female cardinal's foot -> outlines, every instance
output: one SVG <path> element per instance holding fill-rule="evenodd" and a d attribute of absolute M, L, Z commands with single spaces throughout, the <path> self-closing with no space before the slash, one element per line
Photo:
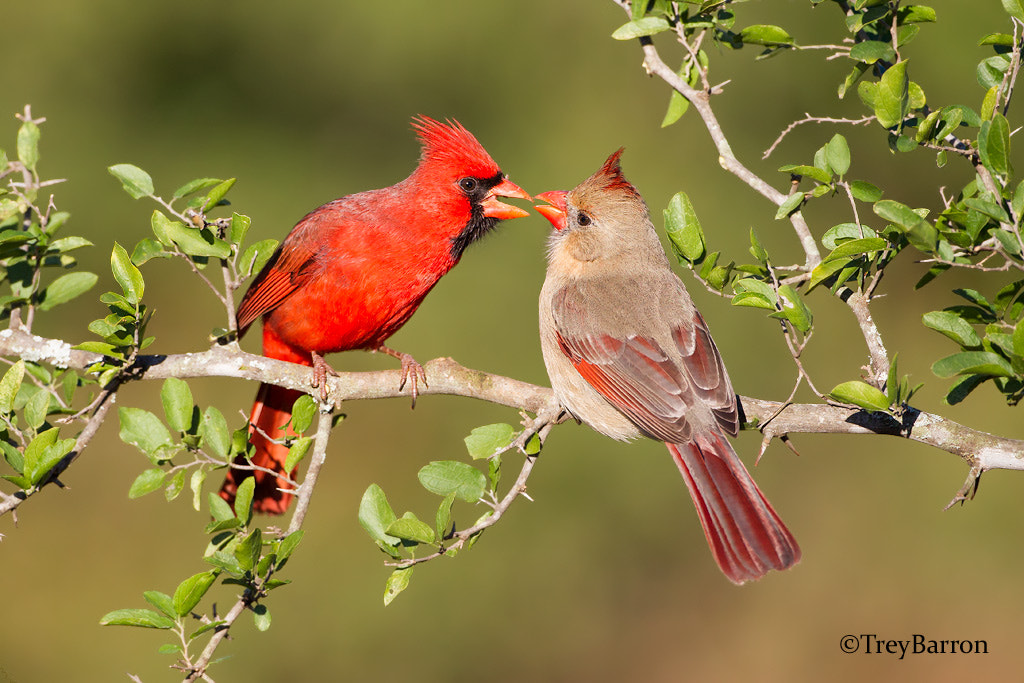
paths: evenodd
<path fill-rule="evenodd" d="M 412 407 L 415 407 L 416 398 L 418 395 L 418 382 L 421 380 L 424 386 L 428 386 L 424 368 L 409 354 L 396 351 L 381 344 L 376 350 L 400 359 L 402 372 L 399 388 L 400 392 L 405 386 L 407 381 L 411 380 L 410 387 L 412 398 Z"/>
<path fill-rule="evenodd" d="M 328 374 L 335 377 L 339 374 L 326 363 L 322 356 L 315 352 L 311 352 L 313 364 L 313 379 L 310 385 L 314 388 L 320 387 L 321 401 L 326 402 L 328 394 L 328 388 L 326 378 Z"/>

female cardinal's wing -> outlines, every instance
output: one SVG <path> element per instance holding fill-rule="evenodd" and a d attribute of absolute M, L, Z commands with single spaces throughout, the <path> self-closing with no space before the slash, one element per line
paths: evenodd
<path fill-rule="evenodd" d="M 280 305 L 287 297 L 306 282 L 315 271 L 316 255 L 320 245 L 316 239 L 319 210 L 304 218 L 292 231 L 271 257 L 244 295 L 236 312 L 239 333 L 240 337 L 256 319 Z"/>
<path fill-rule="evenodd" d="M 658 341 L 649 336 L 634 334 L 618 336 L 600 331 L 614 327 L 594 318 L 594 312 L 580 305 L 580 293 L 574 285 L 568 285 L 555 294 L 552 301 L 552 310 L 559 347 L 578 371 L 599 393 L 627 416 L 648 436 L 671 443 L 685 443 L 691 439 L 691 427 L 686 416 L 699 401 L 708 406 L 722 430 L 735 436 L 738 430 L 737 402 L 720 355 L 699 313 L 691 308 L 670 331 L 677 353 L 668 354 Z"/>

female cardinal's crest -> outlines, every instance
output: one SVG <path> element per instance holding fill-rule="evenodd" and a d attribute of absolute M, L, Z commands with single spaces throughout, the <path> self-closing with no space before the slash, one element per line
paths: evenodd
<path fill-rule="evenodd" d="M 620 158 L 625 148 L 620 148 L 609 156 L 601 168 L 572 191 L 577 197 L 588 197 L 592 200 L 596 197 L 616 197 L 620 199 L 638 199 L 642 201 L 640 194 L 636 189 L 624 176 L 620 165 Z M 625 193 L 625 197 L 621 194 L 616 195 L 615 193 Z"/>
<path fill-rule="evenodd" d="M 421 161 L 435 161 L 458 168 L 478 178 L 491 178 L 501 173 L 500 169 L 476 138 L 457 121 L 447 120 L 443 123 L 426 116 L 421 115 L 413 119 L 413 126 L 422 144 Z"/>

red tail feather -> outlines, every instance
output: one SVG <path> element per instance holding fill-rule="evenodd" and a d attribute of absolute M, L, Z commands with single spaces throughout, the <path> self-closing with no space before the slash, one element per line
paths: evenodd
<path fill-rule="evenodd" d="M 783 570 L 797 563 L 802 554 L 795 540 L 754 482 L 727 440 L 719 434 L 700 434 L 697 441 L 679 445 L 666 444 L 682 474 L 692 497 L 711 550 L 723 573 L 736 584 L 761 578 L 771 569 Z"/>
<path fill-rule="evenodd" d="M 301 396 L 301 392 L 261 383 L 250 417 L 250 441 L 256 449 L 252 459 L 253 464 L 283 473 L 289 447 L 270 441 L 267 437 L 274 439 L 296 435 L 291 429 L 282 429 L 290 420 L 293 403 Z M 271 514 L 284 514 L 294 495 L 279 490 L 292 488 L 287 482 L 266 472 L 235 469 L 231 468 L 220 491 L 220 496 L 230 503 L 234 501 L 237 488 L 246 478 L 253 476 L 256 482 L 253 504 L 254 511 Z M 234 464 L 247 465 L 244 459 L 238 458 Z"/>

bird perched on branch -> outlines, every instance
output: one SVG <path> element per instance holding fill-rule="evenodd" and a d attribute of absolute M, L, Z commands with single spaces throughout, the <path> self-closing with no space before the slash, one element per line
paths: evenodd
<path fill-rule="evenodd" d="M 653 227 L 646 203 L 620 170 L 621 148 L 594 174 L 571 191 L 553 191 L 536 195 L 550 204 L 536 207 L 555 226 L 549 243 L 547 276 L 540 297 L 540 334 L 544 360 L 555 394 L 568 412 L 600 433 L 622 441 L 644 436 L 665 442 L 687 485 L 714 557 L 724 574 L 736 584 L 761 577 L 771 569 L 783 570 L 799 562 L 801 549 L 750 476 L 726 437 L 739 431 L 737 399 L 714 341 L 680 279 L 673 273 Z"/>
<path fill-rule="evenodd" d="M 473 135 L 455 120 L 442 123 L 422 115 L 412 122 L 422 145 L 419 163 L 409 177 L 390 187 L 345 196 L 319 207 L 299 221 L 249 287 L 237 309 L 239 338 L 257 318 L 263 317 L 263 352 L 265 356 L 313 367 L 312 386 L 326 393 L 326 375 L 332 372 L 323 359 L 323 354 L 356 349 L 384 352 L 401 360 L 401 389 L 409 382 L 414 403 L 419 381 L 427 382 L 422 367 L 408 354 L 391 350 L 384 342 L 408 320 L 440 278 L 459 262 L 466 248 L 492 230 L 501 220 L 527 216 L 527 211 L 501 202 L 498 197 L 530 199 L 529 195 L 510 181 Z M 268 384 L 261 384 L 250 416 L 250 441 L 255 447 L 252 464 L 283 474 L 288 447 L 273 441 L 294 433 L 286 427 L 299 392 Z M 256 478 L 254 510 L 281 515 L 293 496 L 278 489 L 289 488 L 286 482 L 262 470 L 230 469 L 219 495 L 231 503 L 240 482 L 249 475 Z M 234 464 L 248 466 L 243 458 Z"/>

